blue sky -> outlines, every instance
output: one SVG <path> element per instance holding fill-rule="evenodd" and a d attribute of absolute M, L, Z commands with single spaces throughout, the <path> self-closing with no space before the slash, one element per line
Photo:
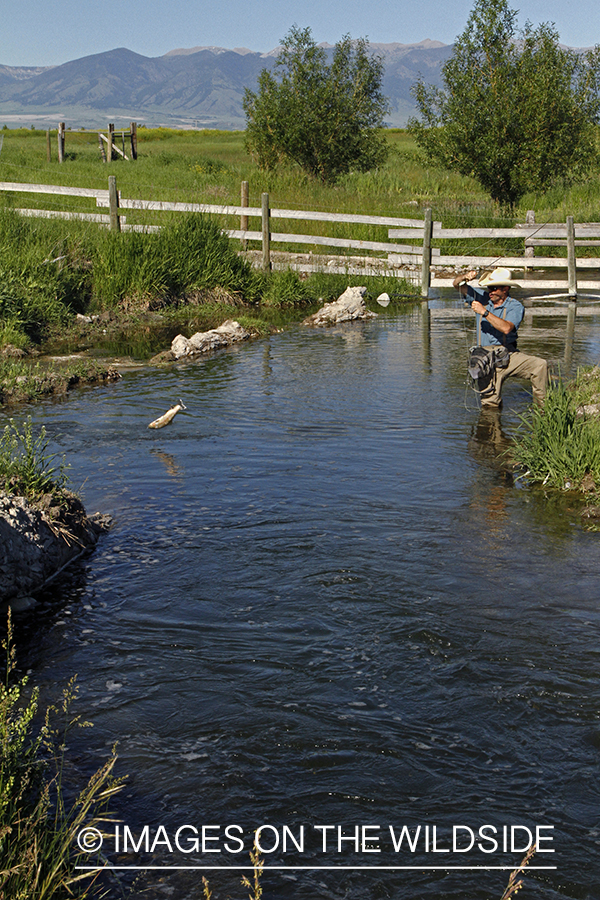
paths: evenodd
<path fill-rule="evenodd" d="M 175 48 L 199 46 L 245 47 L 257 51 L 268 51 L 274 48 L 291 25 L 310 26 L 316 41 L 334 43 L 346 32 L 355 37 L 366 36 L 373 42 L 414 43 L 428 38 L 450 44 L 464 28 L 474 0 L 395 0 L 304 0 L 302 4 L 288 0 L 128 0 L 51 0 L 0 0 L 0 65 L 55 65 L 84 56 L 124 46 L 147 57 L 159 56 Z M 576 5 L 562 0 L 514 0 L 510 5 L 519 10 L 519 23 L 549 21 L 555 23 L 564 44 L 579 47 L 600 43 L 600 3 L 596 0 L 580 0 Z"/>

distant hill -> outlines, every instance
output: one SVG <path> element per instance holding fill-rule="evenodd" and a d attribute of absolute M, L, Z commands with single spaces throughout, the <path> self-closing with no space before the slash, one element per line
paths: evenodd
<path fill-rule="evenodd" d="M 38 127 L 56 126 L 59 119 L 71 127 L 100 128 L 113 120 L 120 128 L 124 122 L 135 121 L 148 126 L 199 127 L 242 130 L 245 126 L 242 99 L 245 88 L 255 89 L 259 72 L 274 65 L 277 49 L 263 54 L 240 48 L 195 47 L 190 49 L 175 49 L 158 58 L 147 58 L 124 48 L 89 56 L 52 67 L 12 67 L 0 65 L 0 125 L 34 124 Z M 385 63 L 384 90 L 391 107 L 387 121 L 390 126 L 403 127 L 415 108 L 410 89 L 420 73 L 428 83 L 439 84 L 441 67 L 452 51 L 452 46 L 428 40 L 416 44 L 371 44 L 372 51 L 382 55 Z"/>

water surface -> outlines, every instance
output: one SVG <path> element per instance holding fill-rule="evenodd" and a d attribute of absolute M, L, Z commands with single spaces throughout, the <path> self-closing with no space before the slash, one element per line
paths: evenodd
<path fill-rule="evenodd" d="M 600 833 L 598 797 L 600 683 L 599 536 L 581 530 L 575 501 L 518 486 L 497 459 L 530 401 L 526 383 L 507 382 L 502 419 L 480 420 L 476 397 L 465 385 L 465 353 L 472 340 L 467 318 L 433 316 L 428 337 L 420 306 L 372 321 L 319 331 L 298 328 L 169 370 L 129 372 L 120 382 L 31 408 L 34 424 L 45 424 L 89 510 L 112 514 L 115 523 L 96 550 L 43 595 L 37 615 L 26 622 L 26 660 L 47 699 L 56 696 L 69 677 L 78 673 L 80 711 L 94 722 L 93 730 L 74 735 L 70 744 L 81 775 L 101 763 L 114 740 L 119 742 L 119 770 L 131 776 L 115 808 L 130 829 L 239 824 L 246 836 L 263 823 L 308 834 L 305 851 L 270 854 L 267 865 L 420 865 L 417 871 L 278 871 L 265 875 L 266 897 L 499 898 L 508 878 L 505 871 L 431 871 L 427 865 L 516 865 L 523 853 L 435 854 L 421 842 L 415 852 L 394 853 L 388 828 L 437 826 L 443 843 L 452 826 L 552 826 L 554 854 L 538 854 L 531 865 L 558 867 L 530 872 L 522 897 L 583 898 L 600 897 Z M 564 355 L 564 319 L 538 319 L 523 331 L 521 347 L 558 360 Z M 174 872 L 149 875 L 149 897 L 199 898 L 201 872 Z M 315 825 L 339 825 L 351 837 L 356 825 L 380 826 L 378 856 L 333 839 L 324 852 Z M 247 863 L 247 854 L 168 854 L 164 846 L 140 860 L 174 865 Z M 572 365 L 597 361 L 600 323 L 590 318 L 577 326 Z M 160 432 L 146 426 L 180 397 L 189 409 Z M 220 896 L 246 896 L 235 874 L 209 874 Z"/>

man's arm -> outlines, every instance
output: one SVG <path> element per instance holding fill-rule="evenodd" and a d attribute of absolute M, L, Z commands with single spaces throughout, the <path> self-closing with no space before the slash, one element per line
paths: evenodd
<path fill-rule="evenodd" d="M 494 329 L 506 335 L 515 330 L 515 324 L 507 319 L 502 318 L 489 311 L 486 307 L 477 300 L 473 300 L 470 307 L 477 313 L 483 316 L 487 311 L 486 319 Z"/>
<path fill-rule="evenodd" d="M 471 303 L 471 307 L 473 311 L 486 319 L 494 329 L 506 335 L 510 334 L 517 326 L 507 318 L 502 318 L 489 311 L 489 309 L 477 299 L 473 299 Z M 453 281 L 453 286 L 459 290 L 463 297 L 467 297 L 467 283 L 475 278 L 478 274 L 474 269 L 466 273 L 456 276 Z"/>

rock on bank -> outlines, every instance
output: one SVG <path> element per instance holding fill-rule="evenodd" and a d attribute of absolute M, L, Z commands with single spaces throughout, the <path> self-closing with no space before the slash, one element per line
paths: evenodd
<path fill-rule="evenodd" d="M 316 313 L 305 319 L 302 324 L 316 327 L 329 326 L 354 320 L 374 318 L 378 315 L 367 309 L 363 298 L 367 291 L 366 287 L 348 287 L 344 293 L 335 301 L 326 304 Z"/>
<path fill-rule="evenodd" d="M 88 517 L 80 500 L 72 494 L 65 494 L 59 498 L 47 494 L 34 505 L 22 497 L 0 492 L 0 602 L 13 601 L 29 595 L 39 589 L 75 559 L 96 544 L 99 535 L 107 525 L 99 517 Z"/>

